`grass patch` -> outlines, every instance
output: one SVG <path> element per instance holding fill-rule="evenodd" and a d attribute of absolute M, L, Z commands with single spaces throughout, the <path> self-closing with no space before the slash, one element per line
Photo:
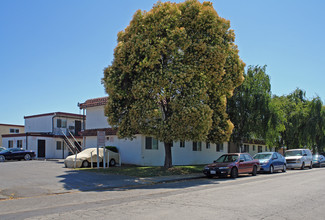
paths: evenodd
<path fill-rule="evenodd" d="M 203 173 L 202 172 L 204 165 L 193 165 L 189 166 L 175 166 L 166 170 L 164 167 L 148 167 L 130 166 L 112 167 L 105 169 L 101 168 L 97 169 L 85 168 L 77 169 L 83 171 L 100 173 L 105 174 L 114 174 L 125 175 L 135 177 L 152 177 L 161 176 L 182 175 L 199 173 Z"/>

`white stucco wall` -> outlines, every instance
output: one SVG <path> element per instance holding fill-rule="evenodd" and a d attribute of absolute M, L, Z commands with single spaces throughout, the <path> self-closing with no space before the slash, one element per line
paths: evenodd
<path fill-rule="evenodd" d="M 26 149 L 26 138 L 25 136 L 21 136 L 19 137 L 6 137 L 2 138 L 2 147 L 8 148 L 8 141 L 11 140 L 13 141 L 13 148 L 17 148 L 18 147 L 17 144 L 17 140 L 21 140 L 22 142 L 22 148 Z"/>
<path fill-rule="evenodd" d="M 116 146 L 119 150 L 121 157 L 123 163 L 128 164 L 132 164 L 144 166 L 163 166 L 164 164 L 165 155 L 164 144 L 161 142 L 158 143 L 158 149 L 145 149 L 145 136 L 141 135 L 136 135 L 136 138 L 132 140 L 126 139 L 118 139 L 117 136 L 106 136 L 106 141 L 105 145 Z M 215 144 L 210 144 L 210 149 L 206 149 L 206 145 L 203 141 L 202 146 L 202 151 L 193 151 L 192 141 L 188 141 L 190 142 L 185 142 L 185 147 L 180 149 L 179 142 L 175 142 L 172 148 L 172 153 L 173 165 L 182 165 L 205 164 L 210 163 L 217 159 L 221 155 L 228 152 L 228 143 L 224 142 L 223 151 L 217 153 Z M 92 136 L 90 137 L 86 137 L 86 148 L 93 147 L 97 146 L 97 136 Z"/>
<path fill-rule="evenodd" d="M 223 152 L 216 152 L 216 144 L 211 144 L 209 149 L 206 148 L 205 142 L 202 142 L 202 151 L 193 151 L 193 141 L 185 141 L 185 147 L 181 148 L 179 142 L 174 142 L 172 149 L 172 160 L 173 165 L 185 165 L 204 164 L 211 163 L 223 154 L 228 152 L 228 144 L 226 141 L 223 145 Z M 142 165 L 146 165 L 163 166 L 165 157 L 164 143 L 159 141 L 158 146 L 158 150 L 150 149 L 151 150 L 145 149 L 145 137 L 143 136 L 142 146 L 143 152 L 143 156 L 144 160 Z"/>
<path fill-rule="evenodd" d="M 103 128 L 107 128 L 112 127 L 108 124 L 107 119 L 107 118 L 104 114 L 104 106 L 97 106 L 95 107 L 88 107 L 86 110 L 86 129 L 94 129 Z"/>
<path fill-rule="evenodd" d="M 45 140 L 45 158 L 48 159 L 61 159 L 65 158 L 69 155 L 69 151 L 65 144 L 64 143 L 64 148 L 61 148 L 61 150 L 57 150 L 56 147 L 56 141 L 60 141 L 63 142 L 63 139 L 58 137 L 52 137 L 32 136 L 28 136 L 28 150 L 32 150 L 36 153 L 36 157 L 38 157 L 38 140 Z M 79 139 L 77 140 L 81 142 L 81 139 Z M 71 139 L 72 143 L 75 143 L 72 141 Z"/>
<path fill-rule="evenodd" d="M 106 136 L 105 146 L 116 146 L 119 150 L 121 158 L 122 163 L 127 164 L 131 164 L 142 165 L 142 160 L 143 160 L 141 152 L 142 148 L 141 149 L 142 143 L 142 139 L 141 135 L 137 135 L 135 136 L 136 138 L 131 141 L 132 140 L 126 139 L 120 139 L 115 135 L 111 136 Z M 91 137 L 86 137 L 86 148 L 95 147 L 97 147 L 97 137 L 95 136 L 89 136 Z"/>
<path fill-rule="evenodd" d="M 25 118 L 25 132 L 52 132 L 52 115 L 48 116 L 43 116 L 37 117 Z"/>

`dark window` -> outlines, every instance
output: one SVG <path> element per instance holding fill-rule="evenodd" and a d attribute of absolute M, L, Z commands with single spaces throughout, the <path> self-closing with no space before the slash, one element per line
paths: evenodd
<path fill-rule="evenodd" d="M 57 150 L 61 150 L 62 148 L 62 142 L 61 141 L 57 141 L 56 144 L 56 148 Z"/>
<path fill-rule="evenodd" d="M 22 140 L 17 140 L 17 148 L 22 148 Z"/>
<path fill-rule="evenodd" d="M 201 142 L 193 142 L 193 151 L 201 151 L 202 150 L 202 146 Z"/>
<path fill-rule="evenodd" d="M 242 149 L 242 152 L 245 153 L 249 152 L 249 145 L 244 145 Z"/>
<path fill-rule="evenodd" d="M 185 148 L 185 141 L 180 141 L 180 148 Z"/>
<path fill-rule="evenodd" d="M 206 149 L 210 149 L 210 142 L 206 142 Z"/>
<path fill-rule="evenodd" d="M 61 119 L 57 119 L 57 127 L 60 128 L 62 127 L 62 120 Z"/>
<path fill-rule="evenodd" d="M 219 143 L 221 144 L 216 144 L 216 151 L 218 152 L 222 152 L 223 150 L 223 143 Z"/>
<path fill-rule="evenodd" d="M 253 151 L 256 151 L 256 145 L 253 145 Z"/>
<path fill-rule="evenodd" d="M 258 146 L 258 152 L 262 152 L 262 146 Z"/>
<path fill-rule="evenodd" d="M 158 149 L 158 140 L 151 137 L 146 137 L 145 142 L 145 149 Z"/>
<path fill-rule="evenodd" d="M 15 129 L 15 133 L 19 133 L 19 129 Z"/>
<path fill-rule="evenodd" d="M 15 131 L 15 129 L 10 129 L 10 133 L 14 133 Z"/>
<path fill-rule="evenodd" d="M 9 140 L 8 143 L 8 148 L 13 148 L 13 140 Z"/>

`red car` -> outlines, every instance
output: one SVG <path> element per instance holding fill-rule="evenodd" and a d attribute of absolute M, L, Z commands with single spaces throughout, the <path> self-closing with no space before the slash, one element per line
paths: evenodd
<path fill-rule="evenodd" d="M 221 156 L 216 160 L 215 160 L 213 164 L 210 164 L 204 167 L 203 173 L 208 177 L 210 178 L 214 176 L 226 176 L 230 175 L 232 178 L 236 178 L 240 174 L 252 174 L 254 177 L 260 169 L 260 165 L 258 160 L 253 159 L 251 155 L 247 153 L 231 153 L 229 154 L 225 154 Z"/>

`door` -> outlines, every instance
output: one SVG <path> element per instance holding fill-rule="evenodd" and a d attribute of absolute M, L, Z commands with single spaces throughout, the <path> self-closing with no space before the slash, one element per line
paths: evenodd
<path fill-rule="evenodd" d="M 79 132 L 81 131 L 81 121 L 75 120 L 75 136 L 79 136 Z"/>
<path fill-rule="evenodd" d="M 38 144 L 37 155 L 39 157 L 44 157 L 45 159 L 45 140 L 38 140 Z"/>

